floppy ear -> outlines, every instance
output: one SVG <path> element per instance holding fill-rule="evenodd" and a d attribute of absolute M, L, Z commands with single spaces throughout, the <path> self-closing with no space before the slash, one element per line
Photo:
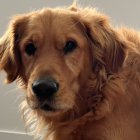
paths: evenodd
<path fill-rule="evenodd" d="M 10 23 L 8 29 L 4 35 L 0 39 L 0 70 L 4 70 L 6 72 L 7 76 L 6 82 L 8 83 L 12 82 L 18 77 L 19 73 L 19 68 L 21 64 L 19 50 L 18 43 L 21 38 L 23 35 L 25 28 L 25 27 L 27 23 L 27 18 L 23 16 L 18 16 L 14 18 L 13 19 Z"/>
<path fill-rule="evenodd" d="M 124 90 L 122 82 L 122 80 L 115 76 L 117 75 L 123 66 L 123 62 L 125 61 L 126 51 L 129 44 L 117 29 L 113 28 L 109 23 L 108 17 L 105 16 L 99 13 L 94 9 L 92 9 L 86 8 L 88 9 L 84 9 L 79 12 L 80 18 L 80 25 L 83 30 L 84 28 L 84 33 L 86 37 L 88 40 L 90 48 L 89 48 L 91 53 L 90 53 L 92 62 L 93 72 L 94 78 L 89 80 L 90 82 L 88 83 L 93 83 L 88 87 L 91 87 L 90 91 L 92 97 L 89 99 L 93 100 L 89 106 L 93 106 L 95 113 L 95 117 L 98 119 L 104 116 L 111 111 L 114 106 L 115 102 L 120 95 L 118 94 L 123 94 Z"/>
<path fill-rule="evenodd" d="M 122 66 L 125 58 L 125 54 L 127 46 L 128 46 L 127 42 L 123 37 L 121 34 L 119 34 L 117 30 L 112 27 L 111 26 L 109 23 L 108 17 L 99 13 L 94 9 L 85 9 L 80 11 L 81 21 L 83 28 L 85 29 L 86 35 L 90 41 L 91 43 L 91 48 L 93 63 L 93 71 L 95 72 L 98 77 L 103 78 L 103 74 L 105 79 L 107 76 L 108 75 L 113 74 L 118 72 Z"/>

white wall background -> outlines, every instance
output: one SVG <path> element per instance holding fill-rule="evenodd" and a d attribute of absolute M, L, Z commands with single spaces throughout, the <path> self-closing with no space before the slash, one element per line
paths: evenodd
<path fill-rule="evenodd" d="M 24 125 L 22 121 L 20 120 L 20 116 L 18 112 L 18 105 L 20 101 L 20 96 L 24 96 L 24 93 L 16 88 L 15 84 L 8 85 L 4 85 L 3 82 L 4 77 L 4 73 L 0 73 L 0 140 L 27 140 L 31 139 L 30 137 L 25 135 Z M 84 6 L 91 6 L 96 7 L 101 11 L 105 13 L 110 16 L 112 20 L 115 25 L 126 25 L 130 27 L 132 27 L 136 29 L 140 29 L 140 1 L 138 0 L 85 0 L 79 0 L 79 3 Z M 69 5 L 71 4 L 73 0 L 26 0 L 22 1 L 18 0 L 0 0 L 0 36 L 3 36 L 2 35 L 6 29 L 7 26 L 11 16 L 15 15 L 16 14 L 27 12 L 45 7 L 52 7 L 65 5 Z"/>

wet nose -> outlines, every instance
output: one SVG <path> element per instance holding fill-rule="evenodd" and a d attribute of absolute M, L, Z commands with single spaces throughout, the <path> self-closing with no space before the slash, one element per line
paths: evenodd
<path fill-rule="evenodd" d="M 57 92 L 59 88 L 59 84 L 52 78 L 48 77 L 50 78 L 43 79 L 39 79 L 35 81 L 34 82 L 32 85 L 32 89 L 34 93 L 37 97 L 37 98 L 42 99 L 50 98 Z"/>

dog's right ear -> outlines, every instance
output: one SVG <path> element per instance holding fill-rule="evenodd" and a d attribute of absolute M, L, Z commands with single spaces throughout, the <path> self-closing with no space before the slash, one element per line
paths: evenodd
<path fill-rule="evenodd" d="M 9 83 L 14 81 L 19 75 L 19 68 L 21 64 L 20 60 L 19 47 L 19 40 L 21 39 L 25 32 L 25 30 L 28 20 L 27 16 L 23 15 L 21 16 L 17 16 L 12 19 L 5 34 L 0 39 L 0 70 L 4 70 L 6 72 L 7 76 L 6 82 Z"/>

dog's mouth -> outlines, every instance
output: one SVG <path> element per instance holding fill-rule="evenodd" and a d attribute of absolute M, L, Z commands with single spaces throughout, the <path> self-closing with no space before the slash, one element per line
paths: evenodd
<path fill-rule="evenodd" d="M 44 104 L 33 102 L 28 102 L 29 105 L 31 109 L 36 110 L 42 110 L 46 112 L 55 112 L 56 110 L 52 105 L 45 103 Z"/>
<path fill-rule="evenodd" d="M 57 110 L 55 109 L 49 105 L 47 104 L 44 105 L 40 108 L 45 111 L 48 111 L 53 112 Z"/>

